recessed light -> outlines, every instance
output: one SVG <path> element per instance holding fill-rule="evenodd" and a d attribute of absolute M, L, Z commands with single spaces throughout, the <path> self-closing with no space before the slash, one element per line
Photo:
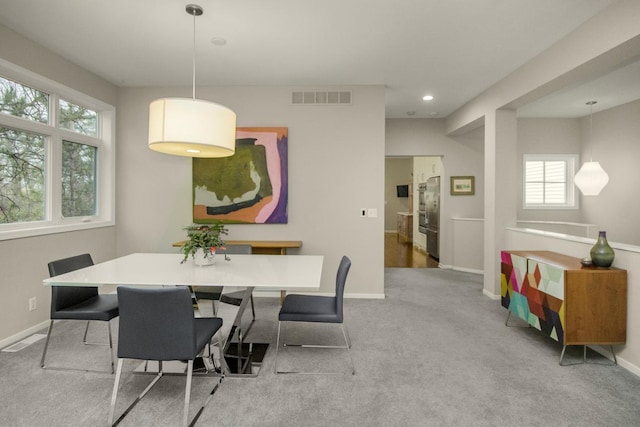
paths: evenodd
<path fill-rule="evenodd" d="M 407 111 L 406 115 L 407 114 L 409 116 L 414 116 L 416 113 L 416 111 Z"/>
<path fill-rule="evenodd" d="M 429 101 L 434 99 L 435 98 L 431 95 L 425 95 L 422 99 L 425 101 Z"/>
<path fill-rule="evenodd" d="M 214 37 L 211 39 L 211 43 L 217 46 L 223 46 L 227 44 L 227 40 L 221 37 Z"/>

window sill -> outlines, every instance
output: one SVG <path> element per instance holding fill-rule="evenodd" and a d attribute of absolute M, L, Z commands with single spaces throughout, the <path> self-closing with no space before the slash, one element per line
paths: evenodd
<path fill-rule="evenodd" d="M 95 220 L 88 222 L 78 222 L 63 224 L 48 224 L 40 226 L 31 226 L 27 228 L 4 230 L 0 230 L 0 241 L 45 235 L 84 230 L 114 226 L 116 221 L 110 220 Z"/>

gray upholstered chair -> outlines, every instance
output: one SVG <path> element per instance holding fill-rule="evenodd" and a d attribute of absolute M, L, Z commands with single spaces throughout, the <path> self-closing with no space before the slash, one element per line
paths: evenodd
<path fill-rule="evenodd" d="M 189 402 L 194 359 L 209 345 L 209 355 L 213 361 L 210 345 L 212 338 L 221 327 L 223 323 L 222 319 L 216 317 L 202 318 L 195 318 L 189 288 L 182 286 L 163 288 L 138 288 L 122 286 L 117 289 L 120 308 L 118 347 L 118 361 L 109 414 L 109 425 L 113 425 L 119 383 L 125 359 L 149 360 L 158 361 L 158 373 L 153 380 L 133 403 L 126 409 L 115 423 L 119 423 L 156 383 L 163 375 L 163 361 L 187 361 L 187 372 L 183 418 L 183 426 L 188 425 Z M 194 423 L 220 384 L 224 375 L 224 357 L 222 357 L 222 336 L 217 340 L 220 347 L 221 374 L 209 396 L 191 422 Z"/>
<path fill-rule="evenodd" d="M 77 370 L 95 372 L 106 372 L 113 373 L 114 366 L 110 320 L 118 316 L 118 303 L 116 295 L 99 295 L 97 287 L 51 286 L 51 300 L 50 323 L 41 360 L 41 367 L 47 369 Z M 88 344 L 86 339 L 90 321 L 102 321 L 107 323 L 108 333 L 108 343 L 110 355 L 111 366 L 109 371 L 71 368 L 52 367 L 45 364 L 45 360 L 55 320 L 78 320 L 87 321 L 83 339 L 84 344 Z M 52 277 L 93 265 L 91 254 L 82 254 L 75 256 L 61 259 L 48 263 L 49 274 Z"/>
<path fill-rule="evenodd" d="M 193 287 L 194 295 L 197 300 L 205 299 L 206 300 L 212 300 L 212 303 L 214 315 L 216 315 L 216 310 L 215 301 L 219 301 L 223 303 L 239 306 L 243 297 L 244 291 L 239 291 L 227 293 L 223 293 L 223 287 L 197 287 Z M 226 245 L 224 249 L 220 249 L 216 251 L 216 255 L 223 255 L 240 254 L 252 254 L 252 249 L 251 245 L 237 244 L 239 245 Z M 252 317 L 252 321 L 249 327 L 246 329 L 245 334 L 247 333 L 255 320 L 255 311 L 253 298 L 253 294 L 251 294 L 250 305 L 251 303 Z"/>
<path fill-rule="evenodd" d="M 350 352 L 351 343 L 344 323 L 343 312 L 343 302 L 344 290 L 348 273 L 352 263 L 348 257 L 343 255 L 336 276 L 336 288 L 334 297 L 290 294 L 286 296 L 280 309 L 276 347 L 275 366 L 275 373 L 296 373 L 292 371 L 278 371 L 277 365 L 278 351 L 280 344 L 282 322 L 308 322 L 340 324 L 345 342 L 345 346 L 330 346 L 307 344 L 283 344 L 283 346 L 292 346 L 310 348 L 332 348 L 345 349 L 349 352 L 352 368 L 351 373 L 356 374 Z"/>

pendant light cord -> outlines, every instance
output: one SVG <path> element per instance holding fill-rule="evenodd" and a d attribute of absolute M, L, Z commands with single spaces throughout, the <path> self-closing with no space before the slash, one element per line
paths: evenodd
<path fill-rule="evenodd" d="M 194 11 L 193 16 L 193 41 L 192 64 L 192 97 L 194 101 L 196 98 L 195 87 L 196 89 L 196 14 Z"/>
<path fill-rule="evenodd" d="M 586 104 L 590 106 L 590 141 L 589 139 L 590 147 L 590 162 L 593 162 L 592 154 L 593 152 L 593 105 L 597 103 L 597 101 L 590 101 Z"/>

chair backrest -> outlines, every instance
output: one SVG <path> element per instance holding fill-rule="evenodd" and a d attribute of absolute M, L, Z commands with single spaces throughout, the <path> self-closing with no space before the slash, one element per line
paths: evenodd
<path fill-rule="evenodd" d="M 252 246 L 247 244 L 239 244 L 235 245 L 225 245 L 224 248 L 226 249 L 221 249 L 216 251 L 218 254 L 218 252 L 222 254 L 226 253 L 227 254 L 252 254 Z"/>
<path fill-rule="evenodd" d="M 184 286 L 161 288 L 140 288 L 121 286 L 117 288 L 119 307 L 118 357 L 145 360 L 193 360 L 196 355 L 196 335 L 194 314 L 191 297 L 188 287 Z"/>
<path fill-rule="evenodd" d="M 97 287 L 51 286 L 52 293 L 51 304 L 51 317 L 56 318 L 55 313 L 66 308 L 79 304 L 98 295 L 98 291 Z M 48 263 L 49 276 L 52 277 L 94 265 L 90 253 L 83 254 L 53 261 Z"/>
<path fill-rule="evenodd" d="M 347 256 L 343 256 L 340 263 L 337 271 L 336 280 L 336 311 L 340 322 L 344 321 L 343 320 L 343 304 L 344 290 L 348 273 L 350 269 L 351 265 L 351 261 Z"/>

